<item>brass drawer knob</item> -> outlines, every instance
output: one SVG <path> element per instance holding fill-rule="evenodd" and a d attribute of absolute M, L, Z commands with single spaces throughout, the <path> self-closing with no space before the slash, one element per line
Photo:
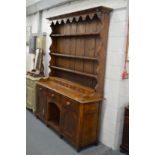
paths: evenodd
<path fill-rule="evenodd" d="M 68 100 L 66 103 L 66 105 L 70 105 L 71 104 Z"/>

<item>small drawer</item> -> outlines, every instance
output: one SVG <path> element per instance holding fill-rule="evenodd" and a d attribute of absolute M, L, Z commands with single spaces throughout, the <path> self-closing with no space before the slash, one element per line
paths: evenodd
<path fill-rule="evenodd" d="M 59 94 L 53 91 L 49 90 L 48 91 L 48 100 L 51 102 L 57 102 L 57 104 L 60 100 Z"/>
<path fill-rule="evenodd" d="M 73 100 L 66 97 L 62 97 L 61 102 L 63 106 L 64 107 L 77 112 L 79 111 L 79 103 Z"/>

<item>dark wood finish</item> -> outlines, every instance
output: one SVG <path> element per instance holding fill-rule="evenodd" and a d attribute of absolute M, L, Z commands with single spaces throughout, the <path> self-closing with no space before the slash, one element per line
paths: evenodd
<path fill-rule="evenodd" d="M 47 104 L 46 99 L 47 101 L 46 92 L 47 94 L 46 90 L 47 89 L 41 86 L 37 86 L 37 91 L 36 106 L 36 113 L 35 111 L 36 116 L 42 120 L 44 123 L 46 119 L 47 106 L 46 102 Z"/>
<path fill-rule="evenodd" d="M 51 96 L 55 93 L 61 94 L 60 95 L 59 97 L 52 97 L 52 100 L 54 102 L 56 101 L 54 100 L 55 98 L 57 102 L 60 102 L 61 98 L 61 95 L 68 97 L 69 98 L 73 100 L 81 103 L 82 104 L 89 102 L 97 102 L 102 100 L 102 95 L 96 93 L 94 89 L 87 87 L 81 85 L 64 79 L 57 77 L 51 77 L 47 79 L 42 79 L 37 82 L 37 86 L 38 84 L 40 89 L 40 87 L 42 88 L 52 90 L 48 95 L 48 101 Z M 40 95 L 39 93 L 36 94 Z M 47 93 L 47 90 L 46 91 Z"/>
<path fill-rule="evenodd" d="M 124 124 L 123 135 L 122 140 L 121 151 L 124 152 L 129 153 L 129 107 L 127 107 L 125 108 L 124 119 Z"/>
<path fill-rule="evenodd" d="M 104 96 L 103 92 L 104 84 L 104 76 L 106 60 L 106 53 L 109 19 L 109 15 L 112 10 L 104 7 L 98 7 L 67 14 L 48 18 L 51 22 L 52 32 L 50 36 L 52 40 L 52 44 L 50 47 L 50 54 L 51 58 L 49 66 L 51 70 L 48 79 L 40 80 L 37 84 L 37 96 L 38 100 L 37 108 L 38 110 L 36 114 L 50 127 L 56 130 L 60 136 L 65 138 L 79 150 L 87 146 L 98 143 L 100 123 L 101 107 L 102 100 Z M 46 105 L 46 113 L 44 117 L 42 115 L 42 104 Z M 45 89 L 47 93 L 40 92 L 40 87 Z"/>
<path fill-rule="evenodd" d="M 102 97 L 96 93 L 94 89 L 89 88 L 57 77 L 51 77 L 46 80 L 40 80 L 37 84 L 37 95 L 39 100 L 37 106 L 37 116 L 43 120 L 48 126 L 57 131 L 59 135 L 65 137 L 69 141 L 75 146 L 77 150 L 89 145 L 94 144 L 98 141 L 98 137 L 99 117 L 99 113 Z M 46 113 L 44 116 L 41 107 L 43 107 L 43 104 L 46 105 Z M 43 91 L 46 90 L 46 93 Z"/>
<path fill-rule="evenodd" d="M 111 9 L 103 7 L 97 7 L 95 8 L 89 9 L 67 14 L 54 17 L 48 18 L 51 22 L 52 33 L 50 34 L 53 43 L 50 48 L 50 53 L 51 57 L 50 66 L 51 69 L 50 76 L 55 76 L 75 82 L 92 88 L 96 90 L 96 92 L 103 94 L 104 80 L 105 69 L 106 59 L 106 53 L 108 32 L 109 22 L 109 14 L 111 11 Z M 84 75 L 87 77 L 80 77 Z"/>
<path fill-rule="evenodd" d="M 71 109 L 73 108 L 69 108 L 68 109 L 69 105 L 65 105 L 64 107 L 63 105 L 61 117 L 62 118 L 61 129 L 63 133 L 64 136 L 69 138 L 74 144 L 74 141 L 76 145 L 76 143 L 78 132 L 78 123 L 77 123 L 79 118 L 77 112 L 76 114 L 74 110 Z M 73 104 L 72 102 L 71 104 Z"/>

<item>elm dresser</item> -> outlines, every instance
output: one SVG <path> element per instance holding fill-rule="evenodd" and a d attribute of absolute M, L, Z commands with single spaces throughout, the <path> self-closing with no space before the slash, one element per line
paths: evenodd
<path fill-rule="evenodd" d="M 78 151 L 90 145 L 98 144 L 100 124 L 100 119 L 102 102 L 104 98 L 104 87 L 106 56 L 110 13 L 112 9 L 100 6 L 101 7 L 97 7 L 61 15 L 48 18 L 51 23 L 51 32 L 50 36 L 52 40 L 52 43 L 50 47 L 50 55 L 51 59 L 49 63 L 50 72 L 48 79 L 42 79 L 37 82 L 37 93 L 36 116 L 41 120 L 49 127 L 53 129 L 63 138 L 70 142 Z"/>

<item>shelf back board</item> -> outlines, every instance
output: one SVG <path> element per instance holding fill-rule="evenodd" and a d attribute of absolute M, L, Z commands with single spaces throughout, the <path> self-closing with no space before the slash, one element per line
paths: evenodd
<path fill-rule="evenodd" d="M 101 7 L 97 7 L 75 12 L 70 13 L 48 18 L 47 19 L 51 21 L 51 28 L 52 34 L 51 32 L 50 36 L 52 40 L 52 43 L 50 47 L 50 54 L 51 58 L 49 67 L 51 68 L 50 76 L 56 76 L 90 87 L 95 89 L 99 93 L 103 93 L 104 81 L 106 54 L 107 43 L 109 22 L 109 16 L 112 9 L 100 6 Z"/>

